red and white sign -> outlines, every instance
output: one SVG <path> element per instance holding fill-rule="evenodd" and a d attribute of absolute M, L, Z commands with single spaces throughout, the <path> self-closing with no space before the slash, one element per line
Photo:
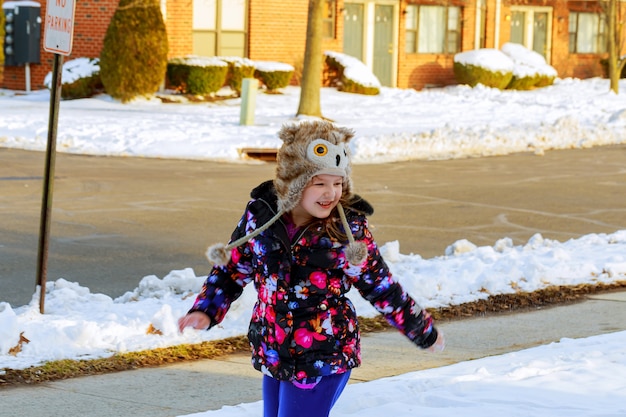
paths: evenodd
<path fill-rule="evenodd" d="M 75 0 L 47 0 L 44 33 L 44 50 L 66 56 L 70 55 L 72 47 L 74 24 L 75 4 Z"/>

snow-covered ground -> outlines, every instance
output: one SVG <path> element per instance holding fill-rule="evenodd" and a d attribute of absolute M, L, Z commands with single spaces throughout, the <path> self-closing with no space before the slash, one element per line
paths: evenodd
<path fill-rule="evenodd" d="M 443 159 L 510 154 L 516 152 L 544 152 L 551 149 L 581 148 L 626 142 L 626 80 L 621 81 L 619 95 L 609 92 L 608 79 L 557 79 L 553 86 L 531 91 L 503 91 L 482 87 L 457 86 L 422 91 L 382 88 L 380 96 L 365 96 L 339 92 L 334 89 L 323 89 L 321 101 L 324 116 L 357 131 L 352 144 L 355 164 L 389 162 L 414 159 Z M 254 126 L 240 126 L 240 99 L 208 103 L 184 104 L 163 104 L 157 99 L 137 101 L 125 105 L 112 101 L 108 96 L 61 102 L 57 141 L 58 152 L 98 155 L 113 155 L 229 161 L 245 161 L 240 152 L 241 148 L 277 148 L 281 143 L 275 134 L 282 124 L 293 119 L 298 107 L 299 91 L 298 87 L 288 87 L 279 95 L 257 94 Z M 45 150 L 47 141 L 49 98 L 47 90 L 23 96 L 2 95 L 0 90 L 0 147 Z"/>
<path fill-rule="evenodd" d="M 626 338 L 623 332 L 577 340 L 565 339 L 560 342 L 504 355 L 466 362 L 444 367 L 410 373 L 364 383 L 348 385 L 331 413 L 331 417 L 369 417 L 392 416 L 405 417 L 426 416 L 449 417 L 492 417 L 496 416 L 519 417 L 620 417 L 626 414 L 626 354 L 623 349 Z M 255 402 L 190 415 L 186 417 L 257 417 L 262 415 L 262 402 Z"/>
<path fill-rule="evenodd" d="M 558 79 L 552 87 L 529 91 L 502 91 L 481 87 L 459 86 L 422 91 L 383 88 L 380 96 L 362 96 L 322 89 L 322 109 L 325 116 L 357 132 L 352 144 L 355 164 L 417 159 L 441 159 L 498 155 L 529 151 L 541 155 L 544 151 L 626 143 L 626 82 L 621 80 L 619 96 L 609 92 L 608 80 Z M 432 413 L 441 416 L 464 415 L 469 417 L 502 414 L 514 416 L 620 416 L 626 414 L 626 359 L 624 351 L 626 332 L 577 340 L 571 340 L 511 354 L 349 386 L 332 416 L 379 416 L 384 412 L 400 416 Z M 217 339 L 244 334 L 255 293 L 248 287 L 220 327 L 208 332 L 176 331 L 176 319 L 188 309 L 204 278 L 185 268 L 162 277 L 137 277 L 137 288 L 116 300 L 59 277 L 49 277 L 45 316 L 39 313 L 37 294 L 29 305 L 13 308 L 0 300 L 0 368 L 19 369 L 56 359 L 101 357 L 121 352 Z M 239 153 L 242 148 L 277 148 L 280 143 L 275 134 L 282 124 L 294 120 L 300 90 L 289 86 L 282 95 L 257 95 L 254 126 L 239 126 L 240 99 L 208 103 L 164 104 L 157 100 L 142 100 L 123 105 L 105 96 L 60 103 L 57 151 L 82 154 L 198 159 L 251 163 Z M 526 244 L 515 247 L 505 235 L 492 246 L 478 247 L 463 239 L 450 246 L 445 256 L 428 259 L 400 253 L 399 242 L 379 242 L 394 275 L 425 308 L 453 305 L 501 293 L 531 291 L 548 286 L 626 280 L 626 230 L 609 234 L 592 234 L 560 243 L 535 234 Z M 44 151 L 47 141 L 49 94 L 44 91 L 23 95 L 0 90 L 0 147 Z M 204 416 L 258 416 L 259 402 L 200 414 Z M 371 316 L 375 311 L 355 293 L 353 299 L 360 315 Z M 147 334 L 151 325 L 162 334 Z M 30 342 L 19 345 L 20 333 Z M 241 190 L 243 202 L 249 190 Z"/>

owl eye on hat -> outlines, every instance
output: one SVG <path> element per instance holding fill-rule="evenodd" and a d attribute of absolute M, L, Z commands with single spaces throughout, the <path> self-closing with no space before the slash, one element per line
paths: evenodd
<path fill-rule="evenodd" d="M 250 234 L 225 246 L 219 244 L 208 248 L 207 258 L 214 264 L 222 265 L 227 263 L 231 249 L 246 242 L 266 229 L 283 215 L 297 206 L 301 200 L 303 191 L 314 176 L 325 174 L 343 176 L 342 191 L 343 197 L 350 196 L 352 192 L 350 153 L 348 143 L 355 133 L 350 129 L 343 128 L 326 121 L 306 121 L 283 126 L 278 134 L 283 143 L 277 154 L 276 178 L 274 184 L 277 195 L 278 212 L 273 218 Z M 354 265 L 362 264 L 368 253 L 364 243 L 354 241 L 341 204 L 337 208 L 350 243 L 345 252 L 349 262 Z"/>

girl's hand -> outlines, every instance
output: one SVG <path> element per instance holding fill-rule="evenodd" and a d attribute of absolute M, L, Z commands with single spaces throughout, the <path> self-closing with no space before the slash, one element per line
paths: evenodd
<path fill-rule="evenodd" d="M 442 352 L 445 348 L 445 339 L 443 331 L 439 329 L 437 329 L 438 333 L 437 339 L 434 344 L 427 348 L 428 351 L 433 353 Z"/>
<path fill-rule="evenodd" d="M 181 333 L 183 332 L 186 327 L 191 327 L 195 329 L 202 330 L 208 329 L 211 324 L 211 319 L 204 313 L 199 311 L 195 311 L 182 317 L 178 321 L 179 329 Z"/>

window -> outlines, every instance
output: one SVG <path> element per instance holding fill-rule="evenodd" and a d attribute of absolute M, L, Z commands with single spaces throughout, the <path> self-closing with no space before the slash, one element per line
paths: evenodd
<path fill-rule="evenodd" d="M 440 6 L 408 5 L 406 11 L 406 37 L 405 52 L 410 53 L 455 53 L 460 51 L 461 37 L 461 8 L 453 6 L 448 7 Z"/>
<path fill-rule="evenodd" d="M 334 39 L 336 36 L 336 0 L 326 0 L 323 5 L 324 9 L 323 14 L 323 37 L 327 39 Z"/>
<path fill-rule="evenodd" d="M 607 30 L 606 23 L 599 14 L 591 13 L 586 13 L 570 12 L 569 19 L 569 53 L 602 53 L 607 51 Z"/>
<path fill-rule="evenodd" d="M 247 11 L 248 5 L 247 0 L 193 0 L 193 54 L 207 56 L 246 56 L 246 41 Z"/>

